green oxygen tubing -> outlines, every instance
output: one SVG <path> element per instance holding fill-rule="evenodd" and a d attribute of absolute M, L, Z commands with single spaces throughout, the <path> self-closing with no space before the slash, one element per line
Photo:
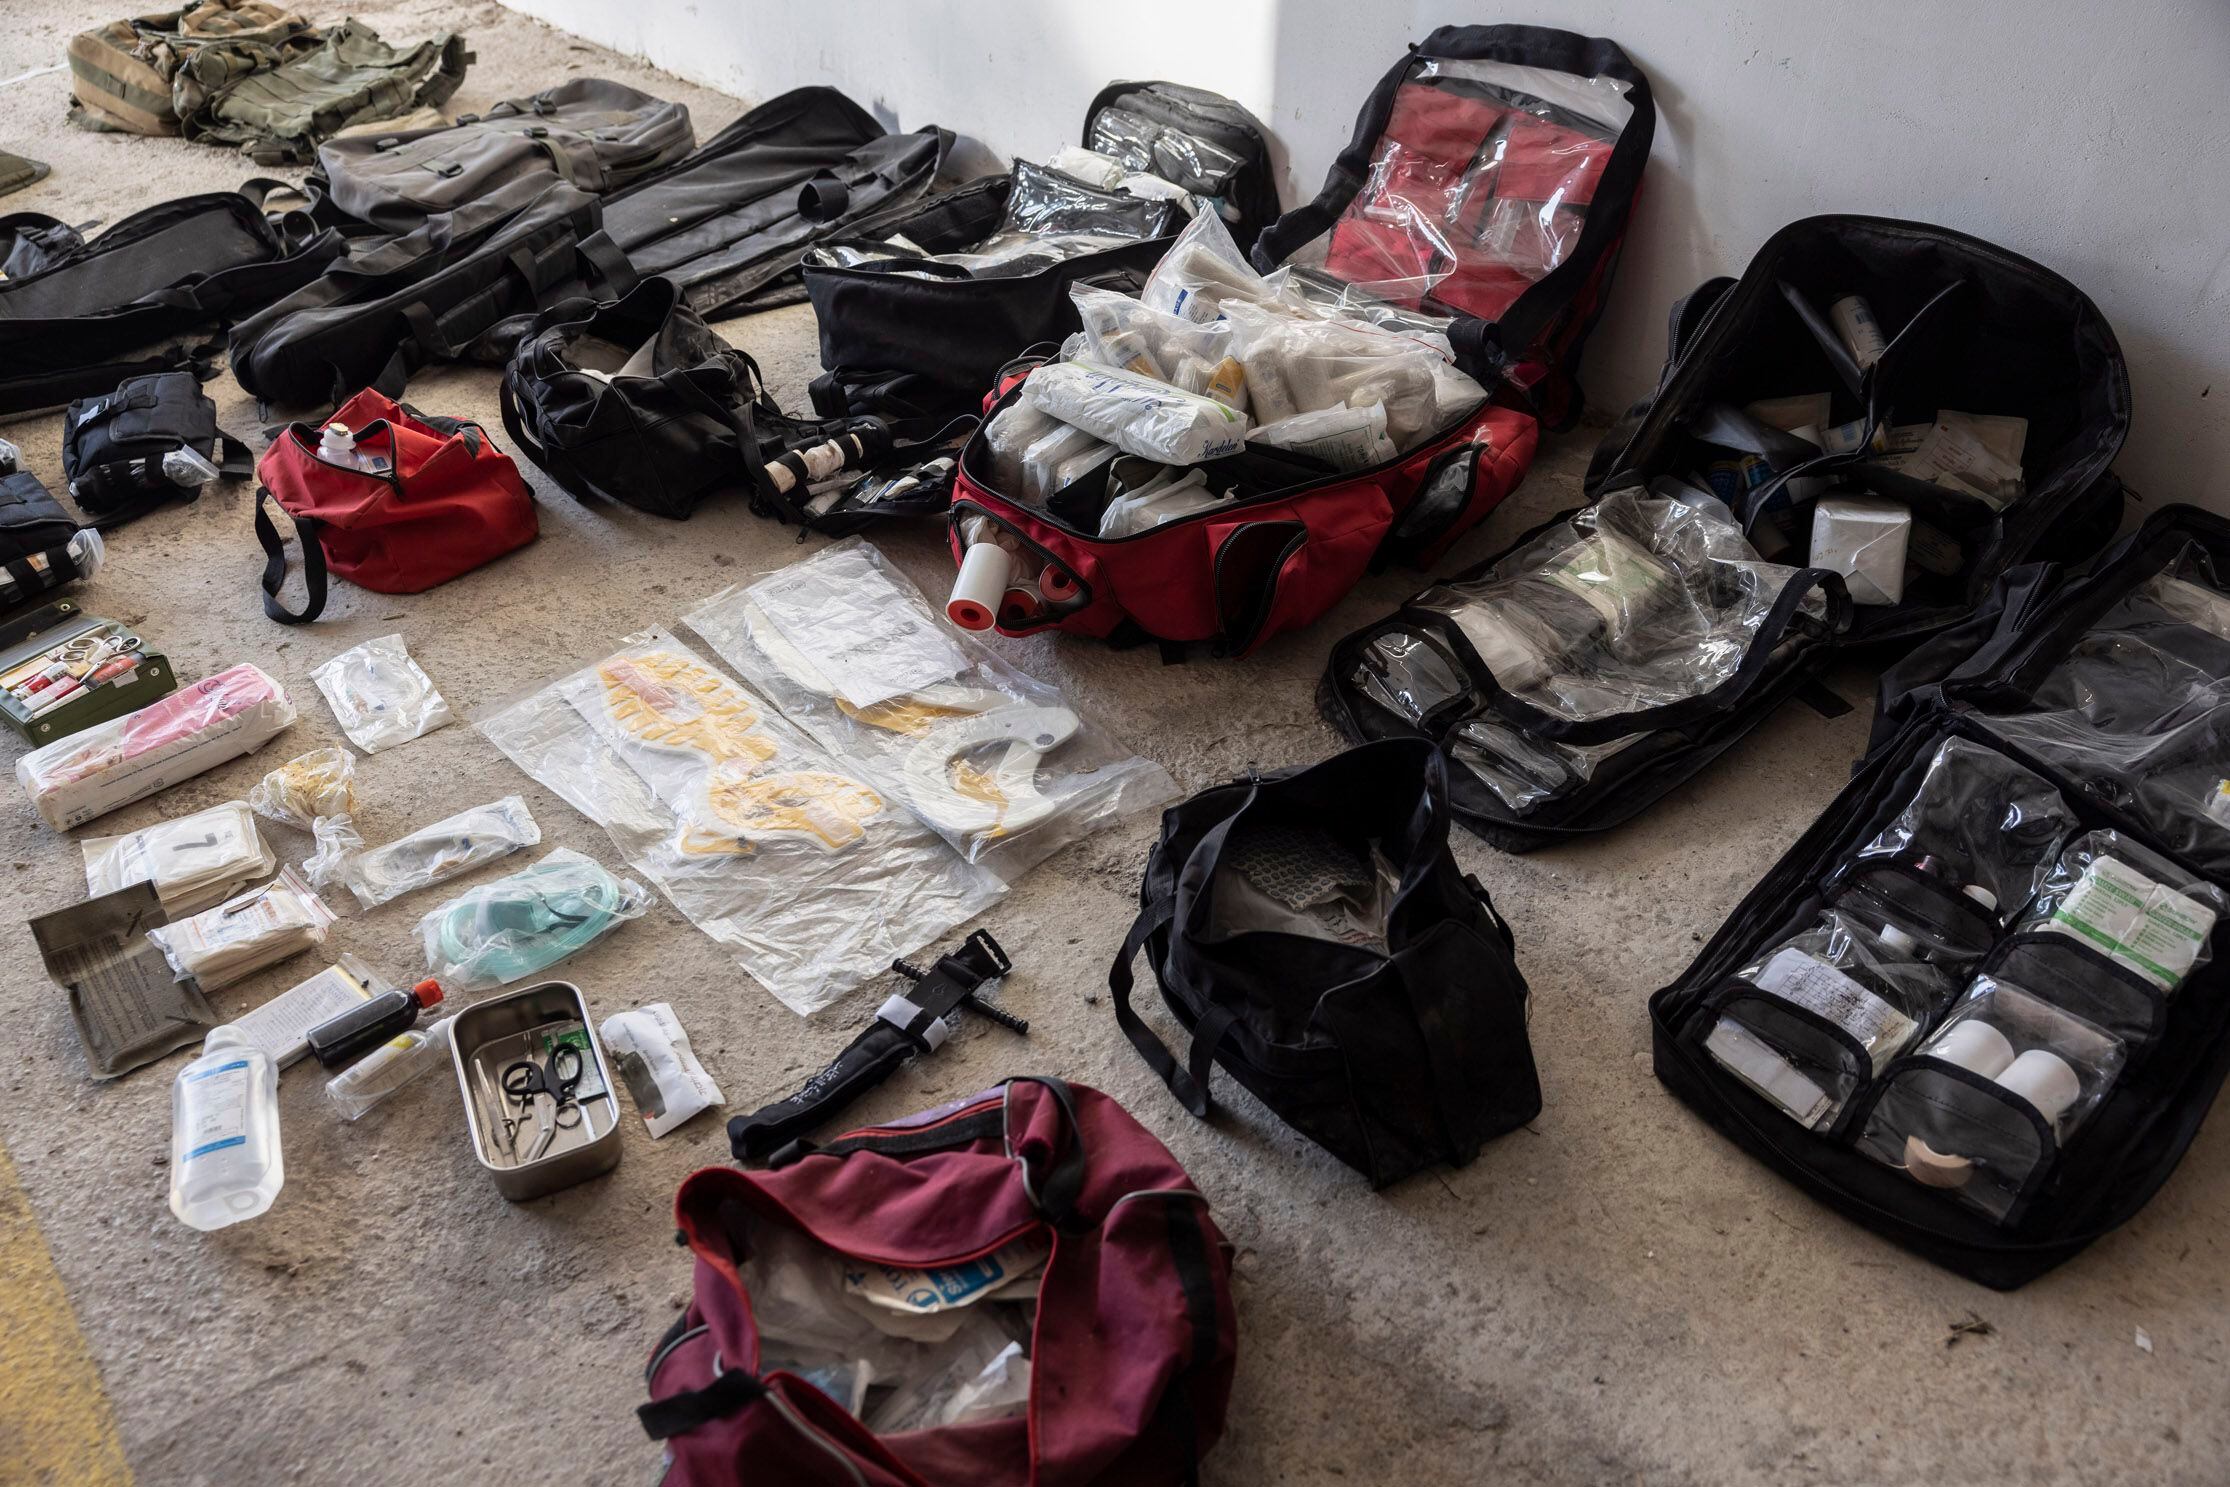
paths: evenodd
<path fill-rule="evenodd" d="M 560 849 L 536 864 L 464 894 L 428 914 L 421 926 L 430 969 L 445 986 L 461 990 L 495 987 L 536 973 L 585 948 L 621 921 L 641 915 L 649 896 L 639 884 L 616 877 L 584 855 Z"/>

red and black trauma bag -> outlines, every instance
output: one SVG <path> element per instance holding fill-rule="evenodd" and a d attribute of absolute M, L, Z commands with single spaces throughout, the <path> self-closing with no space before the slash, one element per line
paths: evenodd
<path fill-rule="evenodd" d="M 1203 1197 L 1166 1149 L 1106 1094 L 1048 1078 L 1026 1078 L 906 1120 L 855 1131 L 816 1149 L 801 1143 L 776 1156 L 772 1171 L 708 1168 L 686 1180 L 676 1198 L 677 1236 L 694 1254 L 694 1300 L 656 1346 L 646 1371 L 651 1400 L 638 1411 L 646 1432 L 666 1445 L 665 1487 L 719 1487 L 747 1482 L 802 1487 L 1148 1487 L 1193 1481 L 1198 1461 L 1221 1436 L 1237 1348 L 1228 1250 Z M 1035 1236 L 1052 1243 L 1037 1297 L 1027 1415 L 878 1437 L 845 1408 L 793 1372 L 761 1369 L 761 1342 L 740 1267 L 764 1225 L 782 1225 L 856 1260 L 905 1268 L 958 1266 Z"/>
<path fill-rule="evenodd" d="M 1576 423 L 1584 403 L 1575 379 L 1582 345 L 1603 308 L 1653 140 L 1655 115 L 1649 81 L 1614 42 L 1549 28 L 1494 24 L 1437 28 L 1384 76 L 1365 103 L 1350 144 L 1338 155 L 1316 200 L 1282 216 L 1253 247 L 1253 263 L 1265 273 L 1283 265 L 1338 281 L 1403 308 L 1453 317 L 1449 332 L 1459 364 L 1487 386 L 1504 377 L 1528 389 L 1544 422 L 1559 430 Z"/>
<path fill-rule="evenodd" d="M 950 541 L 957 561 L 965 555 L 967 529 L 980 517 L 1002 531 L 1024 554 L 1023 574 L 1074 596 L 1065 609 L 1023 613 L 1003 606 L 995 623 L 1001 634 L 1022 635 L 1048 629 L 1118 641 L 1211 642 L 1223 654 L 1245 656 L 1279 633 L 1306 626 L 1339 601 L 1366 572 L 1394 561 L 1426 567 L 1519 485 L 1535 454 L 1539 422 L 1496 391 L 1442 432 L 1377 467 L 1326 474 L 1301 470 L 1274 451 L 1254 448 L 1209 464 L 1216 480 L 1264 485 L 1263 490 L 1128 536 L 1110 538 L 1000 491 L 981 432 L 962 451 L 955 477 Z M 1008 407 L 1021 395 L 1019 375 L 1001 388 L 986 413 Z"/>
<path fill-rule="evenodd" d="M 266 614 L 284 624 L 316 620 L 326 603 L 328 573 L 381 593 L 421 593 L 527 544 L 538 535 L 538 520 L 530 491 L 514 464 L 474 422 L 427 416 L 368 388 L 348 400 L 330 419 L 353 430 L 359 451 L 387 458 L 388 466 L 377 474 L 332 462 L 319 456 L 320 428 L 298 422 L 281 431 L 258 463 L 257 537 L 268 559 L 261 583 Z M 286 576 L 286 548 L 264 506 L 269 500 L 290 515 L 303 546 L 306 602 L 301 611 L 288 611 L 278 597 Z"/>

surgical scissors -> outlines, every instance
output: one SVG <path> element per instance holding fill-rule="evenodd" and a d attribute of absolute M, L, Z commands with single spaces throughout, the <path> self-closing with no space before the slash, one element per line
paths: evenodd
<path fill-rule="evenodd" d="M 501 1084 L 506 1096 L 523 1106 L 532 1105 L 538 1133 L 523 1162 L 535 1161 L 545 1154 L 558 1129 L 578 1126 L 584 1116 L 574 1093 L 585 1069 L 582 1050 L 568 1042 L 554 1044 L 545 1063 L 528 1056 L 508 1064 L 501 1075 Z"/>

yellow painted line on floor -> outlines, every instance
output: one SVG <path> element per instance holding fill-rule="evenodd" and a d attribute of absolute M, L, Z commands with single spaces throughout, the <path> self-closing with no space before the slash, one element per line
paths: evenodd
<path fill-rule="evenodd" d="M 11 1487 L 129 1487 L 131 1479 L 111 1405 L 45 1241 L 5 1148 L 0 1146 L 0 1482 Z"/>

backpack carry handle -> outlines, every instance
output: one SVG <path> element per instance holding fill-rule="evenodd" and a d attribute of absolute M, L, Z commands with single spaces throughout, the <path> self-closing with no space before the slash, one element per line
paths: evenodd
<path fill-rule="evenodd" d="M 276 501 L 267 488 L 259 485 L 255 521 L 256 536 L 268 559 L 260 583 L 263 594 L 263 608 L 268 617 L 287 626 L 314 622 L 321 614 L 329 596 L 325 558 L 319 538 L 319 523 L 304 516 L 294 516 L 296 534 L 303 552 L 305 603 L 302 611 L 289 611 L 279 598 L 287 573 L 286 547 L 268 513 L 267 504 Z"/>

